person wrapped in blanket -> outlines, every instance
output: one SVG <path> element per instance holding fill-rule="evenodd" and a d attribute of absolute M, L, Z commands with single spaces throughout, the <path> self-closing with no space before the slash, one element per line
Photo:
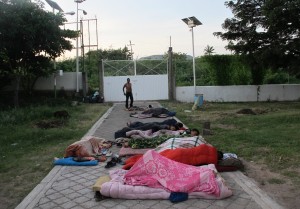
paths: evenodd
<path fill-rule="evenodd" d="M 120 130 L 116 131 L 114 135 L 115 139 L 123 137 L 127 137 L 126 135 L 126 131 L 127 132 L 135 130 L 142 130 L 140 131 L 152 130 L 152 132 L 153 132 L 164 129 L 173 130 L 173 131 L 176 130 L 180 129 L 180 124 L 174 119 L 169 119 L 161 122 L 155 122 L 143 123 L 138 121 L 136 122 L 129 122 L 127 123 L 127 127 L 125 127 Z"/>
<path fill-rule="evenodd" d="M 160 118 L 168 117 L 172 117 L 176 115 L 176 112 L 170 111 L 165 108 L 151 108 L 147 110 L 140 113 L 134 113 L 130 114 L 130 117 L 143 118 L 157 117 Z"/>

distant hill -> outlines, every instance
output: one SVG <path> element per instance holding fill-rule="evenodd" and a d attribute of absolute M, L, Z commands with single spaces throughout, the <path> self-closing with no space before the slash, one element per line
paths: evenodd
<path fill-rule="evenodd" d="M 152 55 L 150 56 L 138 58 L 141 60 L 162 60 L 164 57 L 164 55 Z M 191 55 L 186 55 L 187 59 L 189 60 L 193 58 Z"/>
<path fill-rule="evenodd" d="M 162 60 L 164 57 L 164 55 L 150 55 L 152 56 L 142 57 L 139 59 L 143 60 Z"/>

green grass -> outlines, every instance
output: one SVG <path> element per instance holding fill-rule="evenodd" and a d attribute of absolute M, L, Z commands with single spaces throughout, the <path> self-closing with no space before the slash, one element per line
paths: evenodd
<path fill-rule="evenodd" d="M 271 171 L 279 173 L 289 178 L 295 183 L 299 184 L 300 180 L 300 106 L 300 102 L 272 103 L 206 103 L 195 111 L 189 112 L 183 110 L 191 110 L 193 104 L 185 103 L 178 103 L 162 102 L 162 105 L 172 110 L 177 112 L 176 116 L 185 124 L 190 128 L 198 128 L 202 133 L 203 121 L 210 121 L 213 134 L 204 138 L 219 150 L 226 152 L 232 152 L 246 160 L 266 164 Z M 250 108 L 263 114 L 252 115 L 238 114 L 236 112 L 244 108 Z"/>
<path fill-rule="evenodd" d="M 48 173 L 53 167 L 52 162 L 54 157 L 62 157 L 66 147 L 75 141 L 80 140 L 83 136 L 91 127 L 107 110 L 111 106 L 108 104 L 83 104 L 76 106 L 72 106 L 66 103 L 51 106 L 45 105 L 36 105 L 18 109 L 12 109 L 0 112 L 0 161 L 0 187 L 0 200 L 1 204 L 0 208 L 15 208 L 22 200 Z M 67 110 L 71 117 L 60 127 L 56 128 L 42 129 L 36 126 L 36 123 L 40 121 L 50 121 L 57 120 L 53 115 L 54 111 Z"/>

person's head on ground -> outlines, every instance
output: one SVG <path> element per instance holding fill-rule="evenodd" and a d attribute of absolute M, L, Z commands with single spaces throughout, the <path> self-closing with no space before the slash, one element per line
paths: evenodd
<path fill-rule="evenodd" d="M 170 125 L 169 128 L 170 130 L 175 131 L 179 130 L 179 128 L 177 124 L 173 125 Z"/>
<path fill-rule="evenodd" d="M 195 128 L 191 130 L 191 136 L 199 136 L 200 133 L 198 129 Z"/>
<path fill-rule="evenodd" d="M 152 133 L 159 131 L 161 129 L 157 126 L 153 126 L 151 130 L 152 130 Z"/>
<path fill-rule="evenodd" d="M 177 122 L 176 125 L 177 125 L 179 130 L 187 130 L 183 127 L 183 123 L 179 122 Z"/>

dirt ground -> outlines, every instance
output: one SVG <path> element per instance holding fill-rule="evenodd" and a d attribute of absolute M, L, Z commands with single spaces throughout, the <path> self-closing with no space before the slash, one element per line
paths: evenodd
<path fill-rule="evenodd" d="M 254 162 L 247 162 L 243 160 L 245 166 L 245 170 L 244 174 L 249 177 L 255 180 L 260 188 L 268 194 L 272 198 L 278 203 L 285 208 L 290 209 L 300 208 L 300 189 L 289 180 L 283 176 L 279 174 L 272 172 L 268 169 L 266 165 L 259 164 Z M 274 183 L 269 183 L 270 179 L 282 179 L 285 181 Z"/>

